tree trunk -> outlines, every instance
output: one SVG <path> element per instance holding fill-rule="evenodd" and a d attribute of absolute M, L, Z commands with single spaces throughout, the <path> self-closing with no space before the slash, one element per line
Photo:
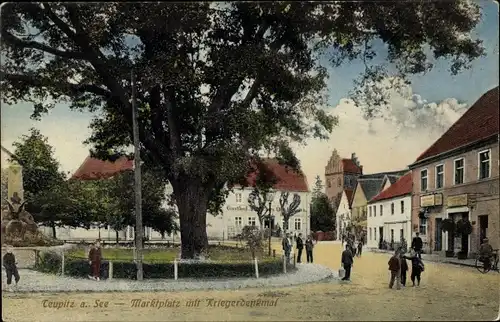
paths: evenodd
<path fill-rule="evenodd" d="M 120 231 L 116 230 L 115 231 L 116 245 L 119 245 L 119 232 Z"/>
<path fill-rule="evenodd" d="M 57 239 L 56 232 L 56 226 L 54 222 L 51 223 L 51 224 L 53 239 Z"/>
<path fill-rule="evenodd" d="M 207 203 L 209 197 L 210 187 L 204 186 L 201 182 L 181 176 L 172 184 L 175 198 L 179 213 L 180 228 L 181 234 L 181 258 L 186 259 L 190 259 L 194 258 L 208 248 L 208 239 L 206 229 Z"/>

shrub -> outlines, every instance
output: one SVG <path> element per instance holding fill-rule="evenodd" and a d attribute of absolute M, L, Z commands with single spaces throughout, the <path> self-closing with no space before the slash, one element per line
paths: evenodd
<path fill-rule="evenodd" d="M 250 250 L 252 254 L 252 258 L 255 258 L 256 253 L 258 252 L 262 252 L 263 246 L 263 236 L 259 228 L 255 226 L 245 226 L 242 230 L 242 237 L 247 243 L 247 245 Z"/>
<path fill-rule="evenodd" d="M 255 276 L 254 266 L 253 262 L 249 261 L 246 263 L 212 263 L 208 262 L 190 263 L 178 263 L 178 278 L 220 278 L 251 277 Z M 174 279 L 174 263 L 159 263 L 155 264 L 143 263 L 144 278 L 149 279 Z M 65 262 L 65 275 L 84 278 L 90 274 L 90 266 L 87 260 L 80 259 L 68 258 Z M 36 269 L 43 272 L 50 273 L 56 273 L 60 272 L 61 266 L 61 256 L 53 252 L 43 253 L 42 259 Z M 136 279 L 136 264 L 132 262 L 113 261 L 113 277 L 121 279 Z M 268 276 L 281 273 L 283 268 L 281 259 L 273 259 L 275 260 L 259 263 L 259 276 Z M 104 279 L 108 278 L 109 266 L 109 261 L 103 261 L 101 264 L 101 278 Z M 288 271 L 293 271 L 292 266 L 288 266 Z"/>

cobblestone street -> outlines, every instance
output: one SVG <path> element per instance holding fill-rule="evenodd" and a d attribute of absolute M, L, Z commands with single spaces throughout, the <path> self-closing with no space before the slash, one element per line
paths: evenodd
<path fill-rule="evenodd" d="M 320 283 L 284 288 L 247 289 L 243 290 L 130 293 L 88 293 L 54 294 L 47 293 L 31 294 L 3 294 L 3 321 L 117 321 L 214 320 L 392 320 L 491 320 L 497 317 L 499 309 L 499 290 L 500 274 L 493 272 L 483 275 L 473 268 L 456 266 L 447 264 L 427 262 L 421 286 L 404 288 L 400 290 L 388 289 L 388 272 L 387 268 L 388 254 L 366 253 L 361 258 L 355 260 L 351 283 Z M 336 270 L 339 268 L 341 245 L 333 243 L 319 243 L 315 249 L 315 261 Z M 157 300 L 142 307 L 132 304 L 133 299 L 144 301 Z M 216 302 L 217 300 L 234 301 L 231 307 L 226 308 L 231 302 Z M 159 308 L 157 303 L 162 301 L 165 307 Z"/>

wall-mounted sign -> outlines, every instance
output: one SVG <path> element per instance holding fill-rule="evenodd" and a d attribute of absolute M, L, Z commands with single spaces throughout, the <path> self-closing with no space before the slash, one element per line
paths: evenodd
<path fill-rule="evenodd" d="M 448 196 L 446 200 L 447 207 L 454 207 L 467 206 L 468 204 L 468 195 L 466 194 L 462 194 L 460 195 Z"/>
<path fill-rule="evenodd" d="M 420 199 L 420 207 L 426 207 L 439 206 L 443 204 L 443 199 L 442 194 L 432 194 L 430 195 L 421 196 Z"/>

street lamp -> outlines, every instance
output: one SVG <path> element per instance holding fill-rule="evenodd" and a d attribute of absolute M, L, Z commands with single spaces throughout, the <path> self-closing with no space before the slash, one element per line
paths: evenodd
<path fill-rule="evenodd" d="M 268 245 L 268 251 L 270 257 L 271 255 L 271 235 L 272 229 L 271 225 L 272 215 L 272 202 L 274 198 L 275 192 L 272 190 L 271 190 L 266 194 L 266 198 L 269 203 L 268 208 L 268 224 L 269 228 Z"/>

